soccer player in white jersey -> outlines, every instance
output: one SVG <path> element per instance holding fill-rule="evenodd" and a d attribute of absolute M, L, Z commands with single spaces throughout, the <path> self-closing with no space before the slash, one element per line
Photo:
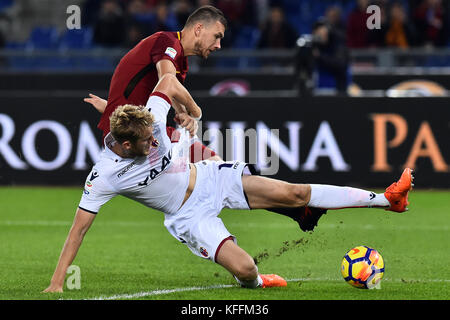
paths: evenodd
<path fill-rule="evenodd" d="M 188 112 L 198 107 L 190 101 L 183 101 L 176 89 L 176 79 L 171 75 L 162 77 L 148 101 L 146 107 L 127 105 L 119 107 L 111 116 L 111 132 L 105 139 L 105 150 L 87 178 L 85 189 L 78 207 L 73 224 L 63 248 L 49 287 L 43 292 L 62 292 L 66 271 L 74 259 L 84 237 L 101 206 L 115 196 L 122 195 L 135 200 L 149 207 L 162 211 L 165 216 L 164 225 L 172 235 L 198 256 L 216 262 L 230 272 L 241 286 L 248 288 L 286 286 L 286 282 L 281 276 L 260 274 L 252 257 L 237 245 L 236 239 L 226 228 L 218 216 L 223 208 L 241 209 L 292 208 L 307 206 L 331 209 L 354 207 L 382 207 L 392 211 L 401 212 L 407 210 L 409 192 L 412 188 L 412 170 L 405 169 L 399 181 L 389 186 L 383 195 L 355 188 L 308 184 L 295 184 L 250 174 L 246 163 L 235 161 L 230 162 L 202 161 L 191 165 L 182 142 L 172 145 L 166 133 L 166 118 L 171 105 L 171 98 L 183 102 Z"/>

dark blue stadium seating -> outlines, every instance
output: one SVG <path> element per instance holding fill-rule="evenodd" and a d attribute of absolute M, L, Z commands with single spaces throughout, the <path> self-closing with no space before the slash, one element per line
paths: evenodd
<path fill-rule="evenodd" d="M 14 0 L 0 0 L 0 12 L 1 12 L 6 9 L 10 7 L 14 4 Z"/>
<path fill-rule="evenodd" d="M 58 45 L 59 33 L 56 27 L 50 26 L 39 26 L 41 27 L 36 27 L 32 30 L 29 38 L 27 42 L 27 47 L 31 49 L 56 49 Z"/>
<path fill-rule="evenodd" d="M 89 27 L 84 27 L 86 28 L 68 30 L 63 33 L 60 38 L 59 43 L 59 49 L 88 49 L 93 47 L 93 41 L 92 43 L 93 35 L 93 30 Z"/>

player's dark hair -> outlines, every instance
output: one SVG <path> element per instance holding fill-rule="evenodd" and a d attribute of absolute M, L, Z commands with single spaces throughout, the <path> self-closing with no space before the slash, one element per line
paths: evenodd
<path fill-rule="evenodd" d="M 188 18 L 184 26 L 191 26 L 200 21 L 209 23 L 213 22 L 218 21 L 224 26 L 226 30 L 227 26 L 227 21 L 222 11 L 214 6 L 206 5 L 195 10 Z"/>

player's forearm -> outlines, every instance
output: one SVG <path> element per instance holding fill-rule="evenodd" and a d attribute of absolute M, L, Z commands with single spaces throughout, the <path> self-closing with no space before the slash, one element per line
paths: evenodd
<path fill-rule="evenodd" d="M 179 85 L 175 91 L 173 97 L 181 104 L 182 104 L 188 113 L 190 115 L 195 118 L 197 118 L 201 117 L 202 113 L 201 109 L 200 108 L 194 100 L 190 94 L 182 84 L 177 81 Z"/>
<path fill-rule="evenodd" d="M 51 281 L 52 283 L 57 284 L 61 286 L 63 285 L 67 269 L 71 264 L 75 258 L 79 248 L 80 248 L 84 235 L 80 232 L 74 231 L 76 230 L 71 230 L 65 242 L 64 246 L 60 255 L 59 260 Z"/>
<path fill-rule="evenodd" d="M 190 94 L 187 90 L 178 80 L 173 74 L 164 74 L 160 79 L 154 90 L 165 94 L 170 97 L 171 101 L 175 100 L 186 108 L 187 113 L 191 116 L 195 118 L 201 117 L 202 112 L 200 108 L 196 103 Z"/>

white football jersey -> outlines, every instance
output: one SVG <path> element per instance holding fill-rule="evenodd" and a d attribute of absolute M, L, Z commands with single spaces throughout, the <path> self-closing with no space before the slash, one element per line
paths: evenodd
<path fill-rule="evenodd" d="M 154 116 L 153 135 L 157 142 L 157 146 L 152 147 L 149 155 L 135 158 L 122 158 L 110 149 L 115 141 L 110 133 L 105 138 L 105 147 L 98 162 L 94 166 L 86 180 L 84 191 L 78 207 L 92 213 L 97 213 L 102 205 L 118 194 L 137 201 L 147 206 L 169 214 L 175 213 L 181 206 L 188 186 L 190 173 L 189 168 L 189 133 L 184 129 L 178 143 L 172 144 L 166 132 L 166 118 L 171 105 L 165 100 L 157 96 L 151 96 L 147 103 L 147 107 Z"/>

